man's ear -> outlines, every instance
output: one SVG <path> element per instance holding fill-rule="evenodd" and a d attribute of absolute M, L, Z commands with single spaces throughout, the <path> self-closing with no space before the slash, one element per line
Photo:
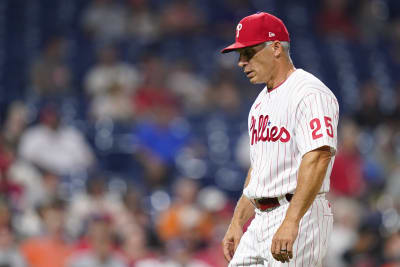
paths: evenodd
<path fill-rule="evenodd" d="M 279 41 L 275 41 L 272 46 L 273 48 L 275 58 L 276 57 L 280 57 L 281 53 L 282 55 L 283 49 L 283 48 L 280 42 Z"/>

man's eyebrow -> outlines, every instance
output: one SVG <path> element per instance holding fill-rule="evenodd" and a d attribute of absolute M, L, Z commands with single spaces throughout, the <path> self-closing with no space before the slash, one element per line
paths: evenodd
<path fill-rule="evenodd" d="M 245 47 L 247 48 L 242 48 L 237 50 L 237 52 L 241 53 L 242 52 L 249 52 L 254 51 L 254 47 Z"/>

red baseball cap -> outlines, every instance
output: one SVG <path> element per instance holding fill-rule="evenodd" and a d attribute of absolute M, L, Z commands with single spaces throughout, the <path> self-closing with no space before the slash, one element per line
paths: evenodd
<path fill-rule="evenodd" d="M 264 42 L 271 41 L 285 41 L 290 42 L 289 34 L 283 22 L 278 18 L 268 13 L 264 12 L 261 12 L 248 16 L 242 19 L 238 24 L 236 28 L 236 32 L 235 43 L 225 48 L 220 52 L 226 53 L 242 48 L 259 44 Z"/>

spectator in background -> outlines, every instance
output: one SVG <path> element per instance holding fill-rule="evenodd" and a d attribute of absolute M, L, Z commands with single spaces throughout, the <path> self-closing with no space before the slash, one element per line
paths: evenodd
<path fill-rule="evenodd" d="M 37 207 L 49 202 L 53 199 L 57 199 L 61 196 L 60 183 L 61 178 L 57 175 L 46 170 L 36 171 L 29 165 L 21 165 L 24 163 L 18 163 L 20 166 L 13 166 L 12 173 L 13 180 L 18 181 L 21 185 L 24 191 L 23 192 L 22 201 L 17 228 L 18 232 L 26 236 L 33 236 L 41 234 L 41 220 L 36 211 Z"/>
<path fill-rule="evenodd" d="M 86 192 L 82 192 L 74 195 L 72 199 L 68 215 L 68 227 L 72 234 L 77 237 L 81 234 L 84 229 L 84 223 L 88 221 L 93 214 L 107 214 L 114 221 L 114 225 L 119 225 L 119 221 L 125 219 L 121 216 L 123 213 L 123 207 L 119 196 L 110 193 L 107 188 L 107 181 L 103 174 L 95 174 L 86 181 Z"/>
<path fill-rule="evenodd" d="M 29 164 L 25 162 L 21 161 L 22 162 L 17 162 L 12 165 L 8 173 L 11 180 L 17 183 L 22 186 L 23 192 L 23 201 L 22 206 L 24 210 L 35 208 L 39 204 L 56 197 L 60 194 L 60 184 L 61 178 L 56 174 L 48 170 L 44 169 L 40 169 L 36 168 Z"/>
<path fill-rule="evenodd" d="M 139 237 L 138 236 L 139 240 L 131 240 L 134 242 L 144 242 L 143 245 L 147 245 L 147 248 L 155 249 L 160 246 L 158 237 L 156 235 L 153 228 L 154 226 L 151 220 L 150 215 L 150 211 L 144 209 L 144 192 L 137 188 L 130 186 L 124 194 L 122 198 L 123 202 L 123 210 L 122 214 L 118 215 L 118 219 L 115 221 L 119 224 L 116 226 L 117 232 L 121 234 L 121 236 L 127 237 L 132 234 L 132 235 L 138 230 L 142 231 L 143 237 Z M 128 255 L 132 253 L 136 256 L 131 256 L 135 258 L 137 256 L 136 252 L 141 255 L 145 255 L 144 251 L 127 251 Z M 132 249 L 131 245 L 127 245 L 126 249 Z M 130 229 L 126 235 L 124 230 L 127 230 Z M 127 240 L 128 244 L 132 241 Z"/>
<path fill-rule="evenodd" d="M 172 179 L 171 172 L 172 174 L 172 167 L 167 165 L 166 163 L 162 161 L 157 157 L 149 153 L 141 151 L 144 153 L 138 153 L 135 155 L 142 166 L 143 170 L 143 175 L 139 182 L 145 189 L 146 195 L 150 195 L 154 192 L 158 190 L 168 190 Z"/>
<path fill-rule="evenodd" d="M 153 56 L 148 56 L 142 62 L 143 84 L 139 87 L 133 99 L 137 117 L 137 123 L 133 130 L 137 149 L 135 155 L 144 168 L 144 185 L 151 191 L 157 188 L 167 187 L 170 176 L 170 171 L 173 170 L 175 157 L 180 150 L 189 142 L 189 130 L 187 122 L 183 117 L 180 108 L 180 104 L 175 96 L 169 89 L 164 86 L 166 78 L 166 69 L 161 60 Z"/>
<path fill-rule="evenodd" d="M 58 175 L 69 175 L 78 171 L 87 171 L 94 163 L 95 159 L 92 151 L 82 134 L 77 130 L 72 127 L 61 125 L 61 117 L 57 106 L 52 103 L 48 103 L 41 109 L 40 116 L 40 121 L 38 125 L 33 126 L 26 131 L 21 138 L 19 149 L 19 153 L 22 158 L 40 167 Z"/>
<path fill-rule="evenodd" d="M 71 88 L 71 72 L 66 63 L 66 40 L 62 37 L 55 36 L 49 39 L 46 43 L 43 53 L 33 64 L 31 70 L 31 86 L 35 93 L 41 97 L 50 96 L 60 96 L 67 93 Z"/>
<path fill-rule="evenodd" d="M 139 144 L 143 153 L 142 156 L 156 157 L 163 163 L 169 164 L 173 163 L 175 157 L 179 151 L 181 149 L 186 145 L 189 140 L 189 127 L 184 119 L 180 117 L 176 108 L 172 105 L 165 105 L 165 106 L 154 107 L 153 113 L 154 119 L 152 120 L 138 122 L 138 123 L 135 127 L 134 132 L 138 138 Z"/>
<path fill-rule="evenodd" d="M 317 29 L 321 35 L 329 37 L 335 37 L 344 38 L 352 40 L 357 39 L 358 33 L 352 18 L 349 13 L 349 0 L 324 0 L 322 4 L 322 8 L 317 14 L 316 21 Z"/>
<path fill-rule="evenodd" d="M 23 189 L 21 185 L 9 178 L 8 171 L 10 167 L 14 161 L 16 157 L 14 149 L 11 145 L 4 141 L 4 137 L 0 136 L 0 196 L 10 203 L 13 207 L 17 209 L 21 208 L 21 202 L 23 193 Z"/>
<path fill-rule="evenodd" d="M 222 114 L 227 119 L 233 119 L 238 120 L 237 116 L 243 116 L 241 98 L 239 90 L 237 86 L 233 81 L 225 79 L 221 79 L 209 90 L 208 94 L 209 94 L 208 98 L 210 99 L 209 104 L 210 104 L 209 109 L 213 112 L 218 114 Z"/>
<path fill-rule="evenodd" d="M 363 159 L 358 149 L 357 144 L 359 133 L 359 129 L 354 122 L 349 119 L 342 119 L 340 130 L 341 141 L 339 145 L 331 175 L 331 189 L 332 193 L 339 196 L 360 197 L 365 190 L 365 183 L 363 177 Z"/>
<path fill-rule="evenodd" d="M 155 113 L 158 108 L 169 107 L 179 108 L 179 104 L 174 94 L 166 87 L 167 69 L 164 62 L 158 57 L 154 55 L 146 55 L 140 63 L 140 71 L 142 74 L 142 82 L 138 87 L 133 97 L 133 107 L 137 116 L 139 121 L 144 120 L 154 119 L 158 114 Z"/>
<path fill-rule="evenodd" d="M 150 219 L 148 215 L 143 208 L 143 192 L 140 191 L 132 186 L 128 187 L 127 192 L 123 195 L 123 199 L 122 197 L 124 207 L 127 212 L 127 217 L 131 217 L 133 221 L 134 220 L 136 224 L 140 225 L 142 227 L 148 227 L 150 222 Z"/>
<path fill-rule="evenodd" d="M 112 219 L 106 215 L 98 214 L 100 215 L 93 215 L 90 220 L 87 233 L 88 247 L 85 251 L 79 251 L 71 256 L 66 267 L 125 267 L 127 266 L 122 257 L 115 252 L 114 247 L 112 225 Z"/>
<path fill-rule="evenodd" d="M 362 85 L 360 89 L 361 105 L 359 109 L 355 115 L 355 119 L 358 125 L 364 127 L 371 129 L 376 127 L 380 124 L 384 122 L 384 118 L 383 114 L 379 105 L 379 100 L 380 94 L 378 86 L 374 80 L 366 80 Z"/>
<path fill-rule="evenodd" d="M 167 103 L 164 105 L 152 107 L 152 118 L 146 121 L 139 121 L 135 126 L 133 133 L 137 137 L 138 147 L 134 155 L 144 168 L 144 184 L 150 192 L 158 188 L 168 188 L 171 181 L 171 173 L 175 166 L 175 158 L 178 154 L 189 142 L 189 135 L 188 126 L 186 120 L 178 116 L 177 109 L 174 105 Z"/>
<path fill-rule="evenodd" d="M 11 212 L 10 208 L 4 200 L 0 200 L 0 266 L 19 267 L 25 267 L 27 266 L 18 248 L 16 239 L 11 218 Z"/>
<path fill-rule="evenodd" d="M 90 69 L 85 78 L 85 89 L 90 96 L 95 98 L 106 95 L 111 86 L 116 84 L 122 87 L 123 92 L 128 95 L 131 94 L 137 85 L 140 79 L 139 74 L 133 65 L 121 61 L 118 57 L 118 50 L 113 45 L 106 45 L 98 49 L 97 58 L 97 63 Z"/>
<path fill-rule="evenodd" d="M 200 10 L 195 8 L 192 2 L 187 0 L 174 0 L 169 3 L 165 8 L 161 14 L 161 22 L 163 33 L 167 36 L 179 36 L 191 34 L 200 30 L 202 25 L 204 25 L 204 18 Z"/>
<path fill-rule="evenodd" d="M 204 111 L 207 101 L 206 96 L 206 92 L 208 85 L 206 81 L 197 75 L 194 74 L 190 62 L 186 61 L 181 61 L 174 64 L 167 78 L 166 83 L 167 87 L 170 88 L 173 93 L 179 97 L 184 109 L 185 114 L 198 113 Z"/>
<path fill-rule="evenodd" d="M 191 179 L 181 178 L 174 185 L 175 198 L 170 207 L 170 208 L 161 214 L 158 220 L 157 230 L 159 235 L 164 242 L 177 241 L 170 244 L 174 247 L 174 246 L 184 241 L 184 247 L 192 250 L 196 249 L 210 238 L 213 226 L 211 219 L 208 215 L 197 203 L 197 196 L 199 185 L 197 182 Z"/>
<path fill-rule="evenodd" d="M 136 87 L 140 79 L 139 74 L 134 66 L 123 62 L 118 59 L 118 51 L 114 46 L 108 45 L 99 49 L 98 54 L 98 59 L 96 64 L 87 74 L 85 78 L 85 89 L 91 98 L 91 114 L 95 119 L 108 118 L 119 120 L 127 120 L 133 117 L 133 113 L 130 98 Z"/>
<path fill-rule="evenodd" d="M 94 98 L 91 104 L 91 109 L 90 113 L 92 118 L 96 121 L 104 119 L 111 119 L 117 122 L 129 122 L 134 118 L 134 113 L 132 109 L 132 105 L 129 97 L 123 91 L 122 86 L 115 84 L 110 87 L 105 95 L 100 97 Z"/>
<path fill-rule="evenodd" d="M 138 89 L 134 97 L 134 103 L 138 117 L 138 124 L 135 128 L 135 132 L 138 136 L 141 147 L 149 153 L 158 158 L 163 162 L 171 162 L 177 152 L 187 140 L 187 129 L 185 129 L 184 121 L 181 117 L 180 105 L 175 94 L 165 87 L 166 77 L 166 69 L 163 63 L 157 57 L 152 56 L 145 59 L 141 68 L 143 72 L 143 83 Z"/>
<path fill-rule="evenodd" d="M 122 229 L 123 239 L 122 251 L 128 262 L 130 267 L 141 266 L 141 262 L 157 261 L 158 253 L 156 253 L 154 248 L 150 248 L 147 240 L 146 233 L 145 229 L 138 225 L 132 224 Z M 157 266 L 156 264 L 152 266 Z"/>
<path fill-rule="evenodd" d="M 4 125 L 3 134 L 5 141 L 15 148 L 17 147 L 21 136 L 23 132 L 26 128 L 28 121 L 28 111 L 26 106 L 23 102 L 15 101 L 9 107 L 7 111 L 7 116 Z"/>
<path fill-rule="evenodd" d="M 39 207 L 38 211 L 43 224 L 42 233 L 41 235 L 27 239 L 21 245 L 22 252 L 30 267 L 65 267 L 66 261 L 72 252 L 72 246 L 67 241 L 66 233 L 64 228 L 65 224 L 65 203 L 61 200 L 57 199 L 53 199 L 44 203 Z"/>
<path fill-rule="evenodd" d="M 226 265 L 226 261 L 223 255 L 223 251 L 221 245 L 221 241 L 225 234 L 225 232 L 231 221 L 231 214 L 233 213 L 234 205 L 227 197 L 225 193 L 216 187 L 212 186 L 208 186 L 201 189 L 198 194 L 197 201 L 202 209 L 203 209 L 208 213 L 213 225 L 211 234 L 205 246 L 195 252 L 194 257 L 201 260 L 214 267 L 221 267 Z"/>
<path fill-rule="evenodd" d="M 18 147 L 20 138 L 26 129 L 28 121 L 28 111 L 26 105 L 22 102 L 18 101 L 11 103 L 7 111 L 7 116 L 4 124 L 3 135 L 3 145 L 0 145 L 0 165 L 2 165 L 3 174 L 2 175 L 7 177 L 10 182 L 20 186 L 21 188 L 21 202 L 18 208 L 24 211 L 35 206 L 38 202 L 43 199 L 44 194 L 41 181 L 41 174 L 34 167 L 23 161 L 16 155 L 14 155 Z"/>
<path fill-rule="evenodd" d="M 160 24 L 159 17 L 155 10 L 151 8 L 149 1 L 145 0 L 129 0 L 128 5 L 129 11 L 127 19 L 127 34 L 132 37 L 135 41 L 139 42 L 144 45 L 153 43 L 160 38 Z"/>
<path fill-rule="evenodd" d="M 117 41 L 121 40 L 124 36 L 126 32 L 126 12 L 123 6 L 115 1 L 111 0 L 92 0 L 84 12 L 82 17 L 82 21 L 83 27 L 87 34 L 91 37 L 97 42 L 101 43 L 104 42 Z"/>

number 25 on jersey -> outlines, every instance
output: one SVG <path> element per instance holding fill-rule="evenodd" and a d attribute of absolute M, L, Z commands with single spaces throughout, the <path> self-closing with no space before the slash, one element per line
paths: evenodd
<path fill-rule="evenodd" d="M 319 118 L 315 118 L 310 121 L 310 126 L 312 130 L 312 137 L 314 140 L 322 137 L 323 136 L 323 132 L 321 129 L 321 123 Z M 326 132 L 329 137 L 333 138 L 334 134 L 333 132 L 333 128 L 332 123 L 331 125 L 332 119 L 329 117 L 325 116 L 324 118 L 324 122 L 326 127 Z"/>

